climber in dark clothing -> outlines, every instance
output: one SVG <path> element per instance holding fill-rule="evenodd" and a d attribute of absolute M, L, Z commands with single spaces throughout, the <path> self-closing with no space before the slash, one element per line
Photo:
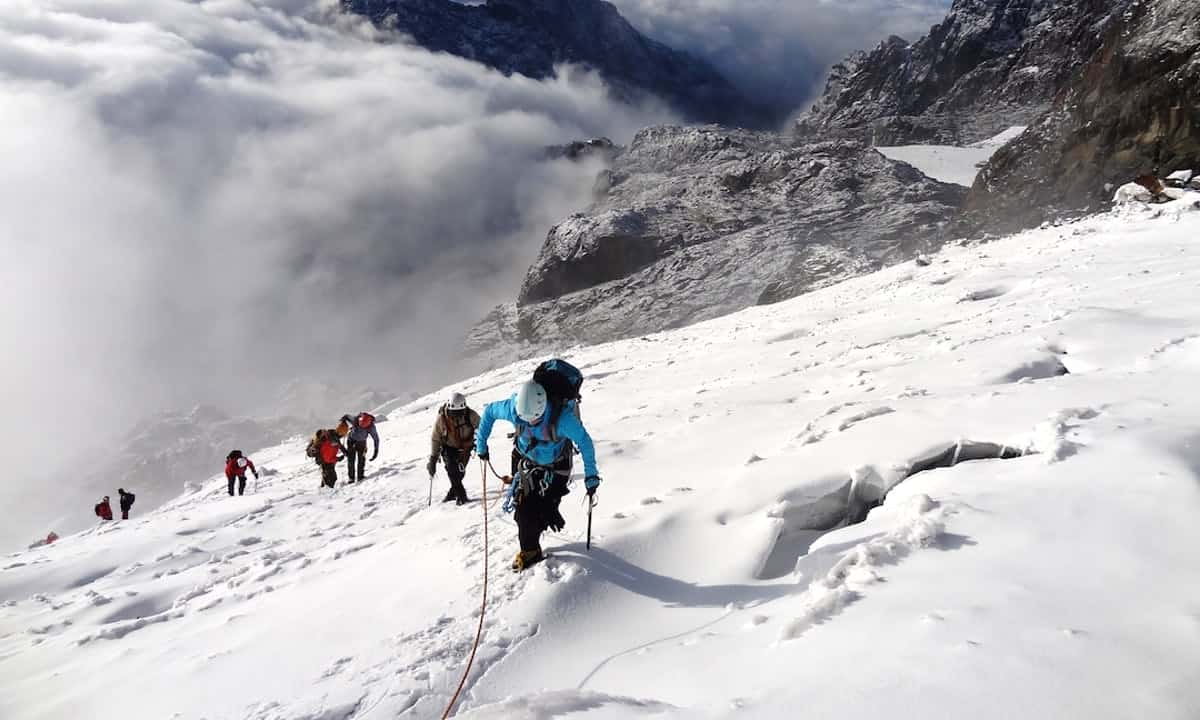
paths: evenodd
<path fill-rule="evenodd" d="M 119 503 L 123 520 L 129 520 L 129 513 L 135 500 L 135 496 L 133 493 L 127 492 L 122 488 L 118 488 L 119 498 Z"/>
<path fill-rule="evenodd" d="M 351 424 L 345 442 L 348 471 L 348 484 L 353 484 L 358 480 L 365 480 L 365 468 L 368 436 L 374 441 L 374 449 L 370 460 L 373 461 L 377 458 L 379 450 L 379 438 L 375 423 L 375 417 L 369 413 L 364 412 L 352 419 L 349 414 L 342 416 L 342 422 Z"/>

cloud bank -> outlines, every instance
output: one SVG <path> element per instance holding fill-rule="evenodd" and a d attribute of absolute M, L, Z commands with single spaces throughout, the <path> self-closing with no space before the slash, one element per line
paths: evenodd
<path fill-rule="evenodd" d="M 446 379 L 465 329 L 497 302 L 510 299 L 550 225 L 586 203 L 597 167 L 540 160 L 543 146 L 602 133 L 623 140 L 643 125 L 671 119 L 663 109 L 615 106 L 598 77 L 566 70 L 552 82 L 503 77 L 476 64 L 377 39 L 370 28 L 334 12 L 328 0 L 11 0 L 0 7 L 0 244 L 0 331 L 8 341 L 0 376 L 7 411 L 0 431 L 28 439 L 30 460 L 5 487 L 0 502 L 25 501 L 44 491 L 54 468 L 82 446 L 90 449 L 150 411 L 206 401 L 232 410 L 267 415 L 279 385 L 296 376 L 408 390 Z"/>

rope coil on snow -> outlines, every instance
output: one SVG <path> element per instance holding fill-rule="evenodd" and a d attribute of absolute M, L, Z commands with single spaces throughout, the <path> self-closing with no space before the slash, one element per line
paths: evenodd
<path fill-rule="evenodd" d="M 449 718 L 459 698 L 471 670 L 482 635 L 485 617 L 488 585 L 488 519 L 489 509 L 486 501 L 487 487 L 487 469 L 491 463 L 481 461 L 482 491 L 483 499 L 480 504 L 483 510 L 484 517 L 483 528 L 483 586 L 479 622 L 475 639 L 461 680 L 443 715 L 442 720 Z"/>

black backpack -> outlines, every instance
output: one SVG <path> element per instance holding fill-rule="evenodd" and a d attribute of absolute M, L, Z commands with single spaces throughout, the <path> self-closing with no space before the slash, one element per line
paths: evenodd
<path fill-rule="evenodd" d="M 584 377 L 581 371 L 573 365 L 564 360 L 555 358 L 541 363 L 533 372 L 533 381 L 539 384 L 546 391 L 548 403 L 550 407 L 549 427 L 553 438 L 559 416 L 568 403 L 581 401 L 580 392 Z"/>

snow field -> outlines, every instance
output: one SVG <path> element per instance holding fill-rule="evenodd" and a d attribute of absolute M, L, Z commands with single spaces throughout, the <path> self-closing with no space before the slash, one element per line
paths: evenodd
<path fill-rule="evenodd" d="M 918 145 L 883 147 L 875 148 L 882 154 L 890 159 L 912 165 L 929 177 L 940 181 L 969 187 L 973 185 L 979 170 L 999 149 L 1026 130 L 1024 126 L 1014 126 L 991 138 L 964 147 L 927 145 Z"/>
<path fill-rule="evenodd" d="M 490 517 L 490 556 L 482 557 L 482 505 L 441 506 L 447 483 L 439 474 L 431 509 L 424 466 L 434 409 L 448 390 L 387 411 L 381 455 L 365 483 L 324 493 L 299 439 L 254 458 L 275 471 L 252 497 L 227 498 L 222 477 L 145 518 L 106 525 L 0 560 L 0 718 L 77 718 L 101 698 L 136 698 L 119 708 L 129 718 L 439 718 L 459 679 L 478 619 L 483 562 L 492 570 L 483 642 L 458 711 L 466 718 L 758 717 L 1195 718 L 1200 710 L 1200 523 L 1200 409 L 1188 393 L 1200 380 L 1200 257 L 1194 247 L 1200 216 L 1180 204 L 1152 212 L 1123 212 L 977 246 L 947 248 L 928 267 L 898 266 L 805 296 L 668 333 L 563 352 L 587 373 L 582 413 L 597 442 L 602 476 L 592 552 L 583 550 L 585 518 L 580 489 L 564 499 L 565 531 L 543 538 L 552 558 L 524 574 L 508 573 L 516 529 L 496 506 Z M 495 370 L 460 384 L 474 407 L 509 394 L 535 362 Z M 493 461 L 503 473 L 509 446 L 500 425 L 491 442 Z M 472 496 L 480 495 L 478 465 L 467 475 Z"/>

